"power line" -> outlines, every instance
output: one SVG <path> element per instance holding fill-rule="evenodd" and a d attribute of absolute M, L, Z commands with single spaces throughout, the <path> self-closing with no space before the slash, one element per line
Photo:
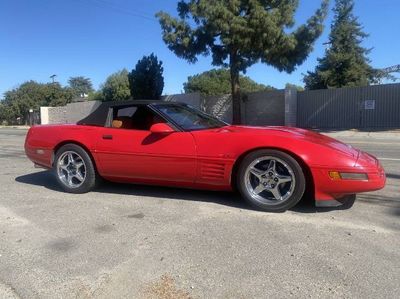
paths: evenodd
<path fill-rule="evenodd" d="M 107 8 L 119 13 L 141 18 L 155 22 L 159 23 L 158 22 L 155 17 L 152 16 L 136 10 L 136 11 L 124 8 L 118 6 L 113 3 L 103 0 L 81 0 L 81 2 L 85 2 L 91 5 L 93 5 L 99 8 Z"/>

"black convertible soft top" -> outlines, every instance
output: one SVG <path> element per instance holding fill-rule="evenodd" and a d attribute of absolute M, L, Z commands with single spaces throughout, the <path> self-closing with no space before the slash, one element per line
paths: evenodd
<path fill-rule="evenodd" d="M 114 107 L 122 107 L 134 105 L 149 105 L 153 104 L 162 105 L 178 105 L 181 103 L 173 102 L 169 102 L 158 100 L 131 100 L 127 101 L 104 102 L 95 110 L 86 117 L 76 123 L 80 125 L 105 126 L 106 124 L 110 109 Z"/>

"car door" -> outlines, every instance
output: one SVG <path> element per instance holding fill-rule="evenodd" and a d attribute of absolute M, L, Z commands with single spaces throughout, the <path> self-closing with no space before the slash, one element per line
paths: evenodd
<path fill-rule="evenodd" d="M 150 133 L 150 127 L 152 122 L 145 124 L 145 117 L 154 117 L 163 122 L 167 122 L 145 105 L 135 105 L 127 107 L 115 109 L 112 113 L 114 119 L 113 123 L 122 120 L 131 118 L 133 124 L 123 126 L 118 128 L 114 127 L 105 127 L 100 129 L 100 135 L 96 145 L 96 153 L 101 168 L 100 172 L 106 178 L 133 181 L 181 182 L 194 182 L 196 171 L 196 155 L 194 138 L 190 132 L 182 132 L 178 131 L 167 134 Z"/>

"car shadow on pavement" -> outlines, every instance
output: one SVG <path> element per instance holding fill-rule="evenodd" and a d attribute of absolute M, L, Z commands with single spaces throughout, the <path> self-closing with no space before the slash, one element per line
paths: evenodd
<path fill-rule="evenodd" d="M 166 199 L 174 199 L 194 201 L 211 202 L 242 209 L 253 209 L 243 201 L 238 193 L 232 192 L 224 192 L 186 189 L 180 188 L 143 185 L 128 184 L 120 183 L 115 183 L 107 181 L 103 181 L 92 193 L 106 193 L 127 195 L 153 197 Z M 42 171 L 16 177 L 15 181 L 26 184 L 41 186 L 53 191 L 64 192 L 60 187 L 50 171 Z"/>
<path fill-rule="evenodd" d="M 43 171 L 37 172 L 19 176 L 15 178 L 15 181 L 21 183 L 39 186 L 42 186 L 50 190 L 57 191 L 62 191 L 62 190 L 58 185 L 54 177 L 50 171 L 45 170 Z"/>
<path fill-rule="evenodd" d="M 400 175 L 399 174 L 387 173 L 386 172 L 386 176 L 387 178 L 396 179 L 400 179 Z"/>
<path fill-rule="evenodd" d="M 175 199 L 192 201 L 211 202 L 240 209 L 255 210 L 243 200 L 238 192 L 228 192 L 214 191 L 196 190 L 179 188 L 141 185 L 115 183 L 107 181 L 103 181 L 101 185 L 93 192 L 130 195 L 137 196 L 155 197 L 171 199 Z M 15 181 L 19 183 L 41 186 L 53 191 L 64 192 L 59 186 L 51 172 L 46 170 L 16 177 Z M 338 210 L 341 208 L 319 208 L 315 207 L 313 199 L 306 195 L 295 207 L 289 210 L 300 213 L 305 213 L 328 212 L 334 210 Z"/>

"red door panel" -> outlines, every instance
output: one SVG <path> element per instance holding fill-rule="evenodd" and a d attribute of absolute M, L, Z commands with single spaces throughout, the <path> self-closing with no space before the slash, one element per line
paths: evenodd
<path fill-rule="evenodd" d="M 104 177 L 132 179 L 140 179 L 160 181 L 193 182 L 195 178 L 196 170 L 196 156 L 194 140 L 190 132 L 176 132 L 169 134 L 155 134 L 148 131 L 125 129 L 103 128 L 96 146 L 96 155 L 100 163 L 100 172 Z"/>

